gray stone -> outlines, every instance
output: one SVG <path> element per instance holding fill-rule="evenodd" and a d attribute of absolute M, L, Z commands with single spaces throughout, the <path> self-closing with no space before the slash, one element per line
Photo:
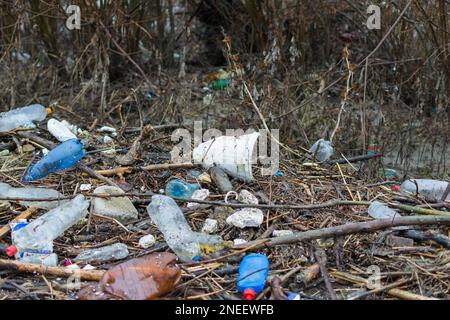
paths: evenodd
<path fill-rule="evenodd" d="M 138 218 L 138 212 L 128 197 L 112 197 L 108 199 L 106 198 L 95 197 L 93 200 L 93 209 L 94 213 L 104 216 L 110 217 L 116 219 L 121 222 L 126 222 Z M 110 186 L 102 186 L 94 189 L 94 194 L 121 194 L 125 192 L 118 187 Z"/>

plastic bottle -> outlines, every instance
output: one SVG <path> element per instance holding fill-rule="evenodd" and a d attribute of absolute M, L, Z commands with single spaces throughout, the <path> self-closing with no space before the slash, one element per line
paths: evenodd
<path fill-rule="evenodd" d="M 76 139 L 70 139 L 60 144 L 52 150 L 33 166 L 29 169 L 22 180 L 27 182 L 41 179 L 52 173 L 67 169 L 72 167 L 83 158 L 86 154 L 82 144 Z"/>
<path fill-rule="evenodd" d="M 155 195 L 147 208 L 150 217 L 157 227 L 163 234 L 168 246 L 174 251 L 179 258 L 188 261 L 195 259 L 198 259 L 201 253 L 201 245 L 213 245 L 222 243 L 223 241 L 221 237 L 216 235 L 209 235 L 202 233 L 192 231 L 181 210 L 173 199 L 167 196 L 161 195 Z"/>
<path fill-rule="evenodd" d="M 315 157 L 316 160 L 320 162 L 324 162 L 330 159 L 334 152 L 334 150 L 331 144 L 331 142 L 323 139 L 320 139 L 314 143 L 309 150 L 310 154 L 311 157 Z"/>
<path fill-rule="evenodd" d="M 269 268 L 269 261 L 266 255 L 260 254 L 249 254 L 244 257 L 240 264 L 238 273 L 237 288 L 240 293 L 242 293 L 245 300 L 253 300 L 256 296 L 258 294 L 263 291 L 268 274 Z"/>
<path fill-rule="evenodd" d="M 384 203 L 377 201 L 373 201 L 370 205 L 368 209 L 368 213 L 372 218 L 377 219 L 392 219 L 396 217 L 398 217 L 397 218 L 401 216 L 399 213 L 385 205 Z"/>
<path fill-rule="evenodd" d="M 12 130 L 21 127 L 35 127 L 33 121 L 41 121 L 45 119 L 47 115 L 52 112 L 51 108 L 47 108 L 39 104 L 31 105 L 19 108 L 6 112 L 0 113 L 0 132 L 4 132 Z"/>
<path fill-rule="evenodd" d="M 201 189 L 200 185 L 196 183 L 189 183 L 181 179 L 173 179 L 168 182 L 166 186 L 165 191 L 166 195 L 173 197 L 186 199 L 190 199 L 195 191 Z"/>
<path fill-rule="evenodd" d="M 47 128 L 48 130 L 58 141 L 63 142 L 67 140 L 74 139 L 78 138 L 76 136 L 64 123 L 52 118 L 48 120 L 47 124 Z"/>
<path fill-rule="evenodd" d="M 57 255 L 53 251 L 53 243 L 49 242 L 38 249 L 23 249 L 18 252 L 14 245 L 7 248 L 5 251 L 8 256 L 15 256 L 16 259 L 22 262 L 50 266 L 56 266 L 58 263 L 58 259 Z M 28 224 L 25 218 L 24 220 L 13 223 L 10 224 L 11 228 L 11 236 L 13 243 L 16 243 L 16 235 L 19 230 L 27 226 Z"/>
<path fill-rule="evenodd" d="M 437 200 L 441 199 L 447 187 L 448 183 L 449 182 L 430 179 L 411 179 L 403 182 L 400 187 L 399 191 L 406 191 L 415 194 L 417 193 L 422 196 L 428 199 Z M 450 194 L 446 196 L 446 200 L 450 200 Z M 417 182 L 417 187 L 415 186 Z"/>
<path fill-rule="evenodd" d="M 16 188 L 9 185 L 5 183 L 0 183 L 0 195 L 11 198 L 35 198 L 37 199 L 50 197 L 55 198 L 62 197 L 62 194 L 55 190 L 51 189 L 40 188 L 32 187 L 24 187 Z M 19 200 L 18 203 L 24 206 L 29 207 L 33 206 L 37 208 L 49 210 L 55 208 L 60 205 L 67 202 L 67 200 L 49 201 L 25 201 Z"/>
<path fill-rule="evenodd" d="M 72 226 L 87 215 L 87 209 L 89 206 L 89 201 L 85 200 L 84 195 L 79 195 L 70 201 L 56 208 L 49 211 L 16 232 L 13 241 L 13 246 L 17 252 L 20 252 L 28 250 L 38 250 L 46 246 Z"/>
<path fill-rule="evenodd" d="M 105 262 L 113 260 L 118 260 L 126 258 L 129 254 L 128 249 L 126 245 L 122 243 L 116 243 L 111 245 L 93 249 L 84 251 L 77 256 L 73 261 L 84 262 L 93 262 L 91 261 L 100 262 Z"/>

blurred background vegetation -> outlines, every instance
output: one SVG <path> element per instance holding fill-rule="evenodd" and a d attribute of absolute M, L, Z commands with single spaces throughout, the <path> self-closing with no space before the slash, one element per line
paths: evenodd
<path fill-rule="evenodd" d="M 245 71 L 244 77 L 270 128 L 280 128 L 282 142 L 292 147 L 309 147 L 317 138 L 326 137 L 333 130 L 344 99 L 341 122 L 333 141 L 339 153 L 347 155 L 366 153 L 368 144 L 375 144 L 391 166 L 406 171 L 420 169 L 421 173 L 438 175 L 448 173 L 450 152 L 448 144 L 450 116 L 449 0 L 399 0 L 393 1 L 311 0 L 121 0 L 59 0 L 0 0 L 0 99 L 2 111 L 36 102 L 48 105 L 55 100 L 63 105 L 75 124 L 89 126 L 95 119 L 117 126 L 139 126 L 138 108 L 143 108 L 146 124 L 181 123 L 188 125 L 193 119 L 205 121 L 205 125 L 220 128 L 259 128 L 261 123 L 237 78 L 225 91 L 213 92 L 204 88 L 210 85 L 211 74 L 220 68 L 229 69 L 229 55 L 224 54 L 224 36 L 228 39 L 234 55 Z M 81 10 L 81 29 L 69 30 L 64 26 L 68 16 L 64 10 L 69 5 L 79 5 Z M 366 25 L 368 17 L 367 8 L 371 3 L 381 7 L 381 30 L 369 30 Z M 395 28 L 391 28 L 406 7 L 405 11 Z"/>

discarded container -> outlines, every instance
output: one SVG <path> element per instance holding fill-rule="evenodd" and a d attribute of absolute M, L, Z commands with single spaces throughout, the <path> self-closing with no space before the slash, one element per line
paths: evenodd
<path fill-rule="evenodd" d="M 16 188 L 9 185 L 5 183 L 0 183 L 0 195 L 11 198 L 31 198 L 39 199 L 46 198 L 58 198 L 64 196 L 56 190 L 42 188 L 32 187 L 22 187 Z M 18 203 L 24 206 L 29 207 L 33 206 L 37 208 L 50 210 L 59 206 L 67 202 L 67 200 L 49 201 L 27 201 L 19 200 Z"/>
<path fill-rule="evenodd" d="M 211 88 L 216 91 L 225 89 L 226 88 L 229 86 L 231 81 L 227 79 L 219 79 L 211 83 Z"/>
<path fill-rule="evenodd" d="M 44 247 L 62 234 L 69 228 L 86 216 L 89 203 L 84 197 L 83 195 L 79 195 L 70 201 L 44 214 L 16 232 L 13 241 L 18 253 L 27 250 L 38 250 Z"/>
<path fill-rule="evenodd" d="M 390 208 L 383 203 L 378 201 L 373 201 L 370 205 L 368 209 L 368 212 L 371 217 L 375 219 L 393 219 L 397 217 L 397 218 L 402 216 L 394 210 Z"/>
<path fill-rule="evenodd" d="M 176 256 L 170 253 L 164 252 L 162 253 L 155 253 L 129 260 L 113 267 L 106 272 L 96 286 L 89 286 L 84 288 L 78 292 L 77 296 L 79 300 L 108 300 L 112 299 L 129 300 L 150 300 L 162 297 L 171 292 L 179 281 L 181 277 L 181 269 L 175 264 Z"/>
<path fill-rule="evenodd" d="M 320 139 L 314 143 L 309 150 L 310 153 L 309 157 L 314 157 L 317 161 L 322 162 L 324 162 L 330 159 L 334 152 L 331 142 L 323 139 Z"/>
<path fill-rule="evenodd" d="M 0 132 L 10 131 L 14 129 L 22 127 L 31 128 L 35 127 L 34 121 L 41 121 L 45 119 L 47 115 L 52 112 L 51 108 L 47 108 L 39 104 L 31 105 L 19 108 L 6 112 L 0 113 Z"/>
<path fill-rule="evenodd" d="M 253 300 L 256 296 L 258 294 L 263 291 L 268 274 L 269 268 L 269 261 L 266 255 L 260 254 L 249 254 L 244 257 L 240 264 L 238 274 L 237 286 L 237 290 L 242 293 L 245 300 Z"/>
<path fill-rule="evenodd" d="M 86 154 L 82 144 L 76 139 L 71 139 L 62 143 L 53 149 L 45 156 L 28 170 L 22 181 L 28 182 L 44 178 L 50 174 L 53 173 L 70 168 L 76 165 Z"/>
<path fill-rule="evenodd" d="M 193 159 L 195 164 L 202 164 L 205 169 L 208 169 L 215 165 L 220 168 L 233 177 L 243 180 L 245 182 L 249 182 L 253 180 L 252 169 L 252 165 L 255 161 L 254 156 L 256 147 L 256 143 L 259 136 L 258 132 L 253 133 L 236 137 L 232 136 L 220 136 L 200 144 L 192 151 Z"/>
<path fill-rule="evenodd" d="M 226 222 L 231 225 L 235 226 L 239 228 L 252 227 L 256 227 L 260 226 L 263 222 L 264 218 L 264 214 L 260 209 L 254 208 L 245 208 L 235 212 L 226 219 Z"/>
<path fill-rule="evenodd" d="M 77 139 L 76 135 L 72 133 L 68 127 L 63 123 L 55 119 L 49 119 L 47 123 L 47 128 L 48 130 L 58 141 L 63 142 L 67 140 L 73 139 Z"/>
<path fill-rule="evenodd" d="M 181 179 L 173 179 L 168 182 L 165 189 L 165 194 L 171 197 L 173 197 L 185 199 L 190 199 L 195 191 L 200 189 L 201 187 L 199 184 L 195 183 L 189 183 Z"/>
<path fill-rule="evenodd" d="M 98 248 L 87 250 L 80 253 L 73 261 L 89 263 L 94 262 L 104 262 L 125 259 L 129 254 L 128 249 L 126 245 L 122 243 L 116 243 L 114 244 Z"/>
<path fill-rule="evenodd" d="M 201 245 L 213 245 L 222 243 L 223 241 L 220 236 L 206 234 L 192 231 L 181 210 L 173 199 L 167 196 L 161 195 L 154 195 L 150 204 L 148 205 L 147 210 L 153 222 L 163 234 L 168 246 L 176 253 L 178 257 L 186 261 L 192 260 L 199 257 L 201 253 Z"/>
<path fill-rule="evenodd" d="M 52 241 L 43 245 L 43 246 L 38 249 L 23 249 L 20 251 L 17 250 L 16 245 L 16 235 L 19 230 L 27 226 L 28 223 L 25 218 L 24 220 L 14 223 L 10 223 L 11 231 L 11 237 L 13 245 L 9 247 L 5 250 L 6 254 L 11 257 L 14 256 L 17 260 L 22 262 L 42 265 L 49 266 L 57 266 L 58 262 L 58 257 L 53 251 L 53 245 Z"/>
<path fill-rule="evenodd" d="M 447 187 L 448 183 L 449 182 L 430 179 L 411 179 L 403 182 L 400 187 L 400 191 L 406 191 L 415 194 L 417 193 L 427 199 L 436 200 L 440 200 L 442 197 Z M 450 194 L 446 196 L 446 200 L 450 200 Z M 417 182 L 417 187 L 415 186 Z"/>

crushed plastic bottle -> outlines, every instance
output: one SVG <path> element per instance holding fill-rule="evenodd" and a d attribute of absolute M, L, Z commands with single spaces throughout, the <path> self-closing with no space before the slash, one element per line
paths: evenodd
<path fill-rule="evenodd" d="M 13 246 L 8 247 L 5 251 L 8 256 L 14 256 L 17 260 L 22 262 L 42 265 L 49 266 L 57 266 L 58 262 L 58 257 L 53 251 L 53 243 L 52 241 L 44 245 L 38 249 L 23 249 L 19 252 L 14 245 L 16 242 L 15 238 L 18 231 L 28 225 L 27 219 L 23 219 L 14 223 L 10 223 L 11 231 L 11 235 Z"/>
<path fill-rule="evenodd" d="M 242 293 L 245 300 L 253 300 L 256 296 L 258 294 L 263 291 L 268 274 L 269 268 L 269 261 L 266 255 L 260 254 L 249 254 L 244 257 L 240 264 L 238 273 L 237 288 L 240 293 Z"/>
<path fill-rule="evenodd" d="M 377 201 L 373 201 L 370 205 L 368 209 L 368 213 L 372 218 L 377 219 L 392 219 L 397 218 L 402 216 L 399 213 L 385 205 L 384 203 Z"/>
<path fill-rule="evenodd" d="M 86 263 L 95 262 L 105 262 L 115 260 L 120 260 L 126 258 L 129 254 L 128 249 L 126 245 L 122 243 L 116 243 L 111 245 L 93 249 L 84 251 L 79 254 L 73 261 Z"/>
<path fill-rule="evenodd" d="M 20 127 L 25 128 L 35 128 L 33 121 L 41 121 L 45 119 L 47 115 L 52 112 L 51 108 L 47 108 L 39 104 L 31 105 L 19 108 L 6 112 L 0 113 L 0 132 L 5 132 L 13 130 Z"/>
<path fill-rule="evenodd" d="M 403 182 L 400 187 L 399 191 L 406 191 L 415 194 L 417 193 L 427 199 L 436 200 L 440 200 L 442 197 L 447 187 L 448 182 L 444 181 L 429 179 L 411 179 Z M 446 199 L 447 201 L 450 200 L 450 192 Z M 415 186 L 417 182 L 417 187 Z"/>
<path fill-rule="evenodd" d="M 79 300 L 108 300 L 112 299 L 131 300 L 150 300 L 165 296 L 173 290 L 181 278 L 181 270 L 175 263 L 177 258 L 173 253 L 164 252 L 162 253 L 155 253 L 129 260 L 113 267 L 106 272 L 96 286 L 88 286 L 79 291 L 77 295 Z"/>
<path fill-rule="evenodd" d="M 179 198 L 186 199 L 190 199 L 195 191 L 201 189 L 200 185 L 196 183 L 189 183 L 181 179 L 173 179 L 168 182 L 165 189 L 165 194 L 169 196 Z"/>
<path fill-rule="evenodd" d="M 87 215 L 87 209 L 89 206 L 89 201 L 85 200 L 84 195 L 79 195 L 70 201 L 56 208 L 49 211 L 16 232 L 13 241 L 13 245 L 18 252 L 29 250 L 38 250 L 46 246 L 72 226 Z"/>
<path fill-rule="evenodd" d="M 314 143 L 309 150 L 310 154 L 310 157 L 315 157 L 316 161 L 323 162 L 328 161 L 333 154 L 334 152 L 331 142 L 323 139 L 320 139 Z"/>
<path fill-rule="evenodd" d="M 52 150 L 32 167 L 31 166 L 22 180 L 28 182 L 44 178 L 50 174 L 53 173 L 70 168 L 76 165 L 86 154 L 82 144 L 76 139 L 70 139 L 60 144 Z"/>
<path fill-rule="evenodd" d="M 222 243 L 223 241 L 221 237 L 216 235 L 209 235 L 202 233 L 192 231 L 181 210 L 173 199 L 167 196 L 161 195 L 154 195 L 150 204 L 148 205 L 147 210 L 152 220 L 163 234 L 168 246 L 174 251 L 179 258 L 185 261 L 189 261 L 194 259 L 198 259 L 202 252 L 202 245 L 214 245 Z"/>
<path fill-rule="evenodd" d="M 58 141 L 63 142 L 67 140 L 73 139 L 77 139 L 76 135 L 75 135 L 65 123 L 52 118 L 48 120 L 47 124 L 47 128 L 48 130 Z"/>
<path fill-rule="evenodd" d="M 27 198 L 31 199 L 34 198 L 38 199 L 45 198 L 58 198 L 64 196 L 56 190 L 50 189 L 31 187 L 22 187 L 16 188 L 9 185 L 5 183 L 0 183 L 0 194 L 5 197 L 14 198 Z M 49 210 L 67 202 L 67 200 L 49 201 L 27 201 L 19 200 L 18 203 L 24 206 L 29 207 L 33 206 L 40 209 L 45 209 Z"/>

